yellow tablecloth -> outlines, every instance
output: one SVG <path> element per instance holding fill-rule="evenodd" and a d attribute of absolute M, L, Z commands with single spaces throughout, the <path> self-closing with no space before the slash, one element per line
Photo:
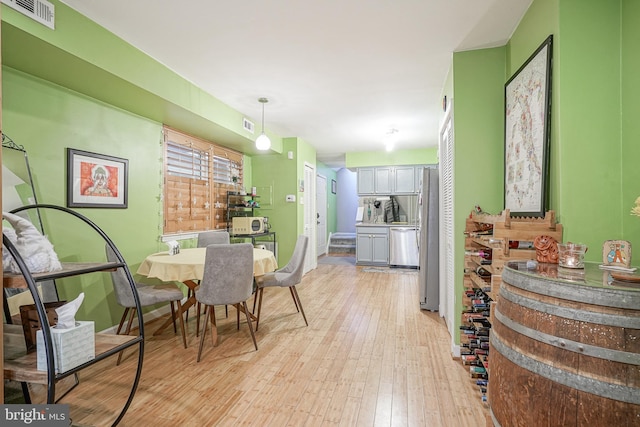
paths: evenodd
<path fill-rule="evenodd" d="M 202 280 L 203 276 L 206 252 L 206 248 L 192 248 L 190 249 L 181 249 L 180 253 L 175 255 L 170 255 L 166 252 L 162 252 L 150 255 L 144 260 L 138 269 L 136 273 L 152 278 L 158 278 L 163 281 L 176 281 L 185 282 L 189 280 Z M 273 253 L 267 250 L 254 248 L 254 257 L 253 268 L 254 276 L 261 276 L 268 272 L 276 271 L 277 266 L 277 262 Z"/>

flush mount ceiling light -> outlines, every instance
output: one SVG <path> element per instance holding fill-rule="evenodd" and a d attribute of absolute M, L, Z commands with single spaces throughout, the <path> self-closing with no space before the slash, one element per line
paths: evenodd
<path fill-rule="evenodd" d="M 385 143 L 386 151 L 390 152 L 391 151 L 393 150 L 395 146 L 398 141 L 398 130 L 394 128 L 392 128 L 386 133 L 385 138 Z"/>
<path fill-rule="evenodd" d="M 271 146 L 271 141 L 265 133 L 264 128 L 264 105 L 268 102 L 268 98 L 258 98 L 258 102 L 262 103 L 262 131 L 255 142 L 257 150 L 268 150 Z"/>

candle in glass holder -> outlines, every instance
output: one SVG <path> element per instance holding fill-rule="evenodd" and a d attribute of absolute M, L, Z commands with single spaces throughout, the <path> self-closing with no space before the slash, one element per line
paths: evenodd
<path fill-rule="evenodd" d="M 583 244 L 575 244 L 570 242 L 565 244 L 558 244 L 558 263 L 560 267 L 573 268 L 584 268 L 584 255 L 587 249 L 587 246 Z"/>

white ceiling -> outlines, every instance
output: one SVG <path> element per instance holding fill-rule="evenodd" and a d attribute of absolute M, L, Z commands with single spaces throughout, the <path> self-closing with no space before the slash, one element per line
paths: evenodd
<path fill-rule="evenodd" d="M 454 51 L 500 46 L 507 42 L 532 0 L 242 0 L 236 1 L 194 0 L 187 2 L 171 0 L 62 0 L 66 4 L 109 30 L 223 102 L 255 121 L 257 134 L 261 127 L 261 96 L 270 99 L 265 108 L 265 128 L 283 137 L 297 136 L 316 148 L 318 159 L 333 167 L 344 166 L 344 152 L 384 150 L 384 136 L 393 128 L 398 130 L 398 150 L 437 146 L 439 120 L 442 116 L 442 93 Z"/>

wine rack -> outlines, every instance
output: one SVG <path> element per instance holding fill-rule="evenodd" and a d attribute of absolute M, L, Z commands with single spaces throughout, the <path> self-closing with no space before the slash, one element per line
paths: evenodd
<path fill-rule="evenodd" d="M 465 236 L 464 288 L 462 297 L 463 305 L 460 330 L 461 354 L 461 363 L 469 369 L 470 377 L 478 386 L 484 403 L 488 401 L 487 389 L 490 371 L 490 355 L 489 336 L 491 328 L 493 309 L 498 302 L 498 296 L 503 266 L 507 261 L 536 259 L 536 252 L 532 245 L 537 236 L 546 235 L 553 237 L 557 242 L 562 242 L 562 225 L 556 222 L 554 211 L 548 211 L 544 218 L 511 217 L 509 210 L 504 210 L 500 215 L 491 215 L 472 211 L 466 221 Z"/>

